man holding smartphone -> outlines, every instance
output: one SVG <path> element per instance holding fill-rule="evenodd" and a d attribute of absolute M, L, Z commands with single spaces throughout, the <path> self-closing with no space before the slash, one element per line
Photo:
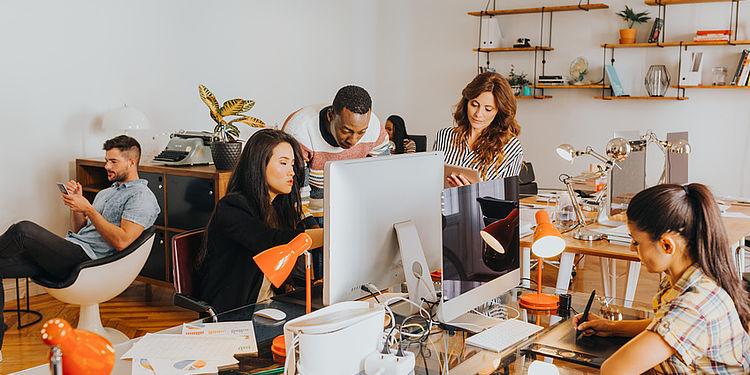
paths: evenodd
<path fill-rule="evenodd" d="M 107 140 L 104 144 L 107 178 L 114 185 L 99 192 L 91 204 L 84 196 L 81 184 L 72 180 L 65 185 L 68 194 L 61 194 L 63 202 L 71 211 L 71 229 L 63 239 L 31 221 L 24 221 L 11 225 L 5 233 L 0 236 L 0 278 L 32 277 L 41 274 L 63 279 L 80 263 L 110 255 L 127 247 L 147 228 L 151 227 L 160 211 L 156 198 L 147 186 L 147 181 L 139 178 L 137 169 L 141 151 L 139 143 L 133 138 L 123 135 Z M 4 302 L 4 294 L 0 282 L 0 316 Z M 0 327 L 0 348 L 4 331 L 4 323 Z"/>

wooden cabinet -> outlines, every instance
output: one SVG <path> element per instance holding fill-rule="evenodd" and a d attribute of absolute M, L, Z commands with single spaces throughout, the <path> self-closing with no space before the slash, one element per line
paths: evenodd
<path fill-rule="evenodd" d="M 195 166 L 175 167 L 147 164 L 141 164 L 139 168 L 139 177 L 148 181 L 148 186 L 155 195 L 161 211 L 155 222 L 156 235 L 150 255 L 139 277 L 142 281 L 171 286 L 172 275 L 171 262 L 171 237 L 175 234 L 202 227 L 206 225 L 216 204 L 225 194 L 231 171 L 218 171 L 212 166 Z M 112 185 L 107 179 L 103 160 L 95 159 L 76 159 L 76 178 L 84 186 L 84 194 L 91 202 L 98 191 Z"/>

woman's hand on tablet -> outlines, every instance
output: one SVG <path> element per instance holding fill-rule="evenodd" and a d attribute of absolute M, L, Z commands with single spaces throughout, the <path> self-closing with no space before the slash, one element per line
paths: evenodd
<path fill-rule="evenodd" d="M 471 183 L 464 175 L 460 174 L 452 174 L 447 177 L 448 183 L 449 183 L 451 187 L 456 187 L 461 186 L 470 185 Z"/>

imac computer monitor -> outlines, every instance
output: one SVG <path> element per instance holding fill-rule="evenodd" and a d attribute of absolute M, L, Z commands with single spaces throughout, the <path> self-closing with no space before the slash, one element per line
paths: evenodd
<path fill-rule="evenodd" d="M 450 322 L 466 312 L 495 298 L 520 284 L 520 271 L 518 177 L 510 177 L 459 187 L 450 188 L 443 191 L 443 235 L 442 301 L 437 317 L 444 322 Z M 498 228 L 494 223 L 501 224 L 502 231 L 491 230 L 503 245 L 502 253 L 490 247 L 479 232 L 486 228 Z"/>
<path fill-rule="evenodd" d="M 343 301 L 353 300 L 369 295 L 361 286 L 371 284 L 382 290 L 398 285 L 416 274 L 419 278 L 415 279 L 419 286 L 413 291 L 410 284 L 410 299 L 414 300 L 412 293 L 419 289 L 426 298 L 430 288 L 433 300 L 437 300 L 429 273 L 440 269 L 442 254 L 441 231 L 441 194 L 443 186 L 443 154 L 439 152 L 420 153 L 329 162 L 325 164 L 324 209 L 324 270 L 323 303 L 328 305 Z M 419 258 L 423 252 L 424 262 L 410 262 L 409 273 L 405 275 L 402 258 Z M 397 233 L 394 228 L 401 223 L 412 223 Z"/>

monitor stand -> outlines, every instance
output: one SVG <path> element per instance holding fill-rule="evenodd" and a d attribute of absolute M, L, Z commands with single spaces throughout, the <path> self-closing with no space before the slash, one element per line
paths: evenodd
<path fill-rule="evenodd" d="M 420 306 L 424 306 L 423 300 L 428 301 L 438 301 L 437 295 L 431 278 L 429 269 L 419 237 L 416 226 L 410 221 L 406 221 L 394 224 L 400 249 L 401 258 L 408 289 L 409 296 L 409 300 Z M 411 314 L 416 313 L 418 309 L 412 305 Z"/>

